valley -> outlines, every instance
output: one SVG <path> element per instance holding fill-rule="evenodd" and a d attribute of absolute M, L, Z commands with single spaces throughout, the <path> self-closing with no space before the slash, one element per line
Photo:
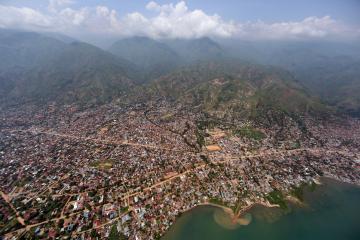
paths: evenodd
<path fill-rule="evenodd" d="M 0 142 L 0 236 L 9 239 L 157 239 L 163 237 L 184 212 L 203 205 L 217 206 L 231 213 L 235 220 L 255 204 L 287 209 L 286 199 L 290 198 L 302 203 L 302 185 L 314 186 L 324 177 L 356 185 L 360 185 L 360 121 L 356 116 L 358 110 L 356 61 L 354 55 L 346 60 L 351 66 L 343 88 L 336 89 L 338 77 L 330 74 L 315 84 L 310 81 L 314 78 L 319 79 L 320 70 L 333 56 L 326 60 L 310 51 L 312 59 L 324 59 L 310 71 L 301 71 L 292 64 L 289 68 L 286 56 L 278 57 L 279 62 L 270 65 L 265 50 L 259 61 L 251 61 L 249 56 L 238 55 L 210 38 L 156 40 L 145 37 L 124 38 L 116 41 L 106 50 L 87 43 L 35 33 L 0 29 L 0 49 L 4 54 L 0 56 Z M 293 50 L 301 66 L 310 67 L 304 63 L 296 43 Z M 325 83 L 332 91 L 325 90 L 327 97 L 320 91 Z M 346 100 L 342 95 L 344 89 L 352 89 L 352 94 L 346 93 Z M 346 101 L 352 101 L 348 108 L 341 107 Z M 244 49 L 237 49 L 243 54 Z"/>

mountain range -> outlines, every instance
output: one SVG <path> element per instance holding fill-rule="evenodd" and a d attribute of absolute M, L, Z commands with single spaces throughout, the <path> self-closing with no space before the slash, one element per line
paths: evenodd
<path fill-rule="evenodd" d="M 356 45 L 330 44 L 321 46 L 310 43 L 266 43 L 234 41 L 215 41 L 208 38 L 202 38 L 190 40 L 178 39 L 160 41 L 144 37 L 135 37 L 118 40 L 107 50 L 57 34 L 44 34 L 11 30 L 0 30 L 0 97 L 2 105 L 29 102 L 39 104 L 54 102 L 61 104 L 101 104 L 131 93 L 136 98 L 145 100 L 154 96 L 161 97 L 197 108 L 209 113 L 224 117 L 254 117 L 271 109 L 289 114 L 318 114 L 331 109 L 358 116 L 360 112 L 360 63 L 360 52 Z"/>
<path fill-rule="evenodd" d="M 276 67 L 259 65 L 254 64 L 232 59 L 217 61 L 216 60 L 198 63 L 178 70 L 160 78 L 140 88 L 141 95 L 135 98 L 144 100 L 161 98 L 165 99 L 169 102 L 174 102 L 219 119 L 226 119 L 230 121 L 236 119 L 247 119 L 258 120 L 263 123 L 268 122 L 270 125 L 277 116 L 282 115 L 291 117 L 309 115 L 320 117 L 324 116 L 333 110 L 321 102 L 317 97 L 313 96 L 298 82 L 294 78 L 289 72 Z"/>
<path fill-rule="evenodd" d="M 135 65 L 129 62 L 92 45 L 80 42 L 74 42 L 68 43 L 36 33 L 24 32 L 2 31 L 0 34 L 0 51 L 5 54 L 0 54 L 0 81 L 1 89 L 0 94 L 4 102 L 29 102 L 42 103 L 50 101 L 57 101 L 61 103 L 84 102 L 103 102 L 109 100 L 113 97 L 118 96 L 123 90 L 132 86 L 136 82 L 129 78 L 136 79 L 137 71 Z"/>
<path fill-rule="evenodd" d="M 356 42 L 339 43 L 337 42 L 296 42 L 298 41 L 288 42 L 271 41 L 265 42 L 235 42 L 223 40 L 224 49 L 233 56 L 262 64 L 277 66 L 285 69 L 291 72 L 297 80 L 301 82 L 311 93 L 320 96 L 326 103 L 337 107 L 340 111 L 348 113 L 354 116 L 359 116 L 360 110 L 360 98 L 358 92 L 360 92 L 360 44 Z"/>

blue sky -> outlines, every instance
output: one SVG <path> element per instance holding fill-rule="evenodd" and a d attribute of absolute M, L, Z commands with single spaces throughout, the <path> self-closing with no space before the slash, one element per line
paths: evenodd
<path fill-rule="evenodd" d="M 18 28 L 41 31 L 57 31 L 72 35 L 80 34 L 85 35 L 103 34 L 121 36 L 144 35 L 155 38 L 191 38 L 205 36 L 253 38 L 265 38 L 270 36 L 277 39 L 290 38 L 352 38 L 360 36 L 360 0 L 299 0 L 295 1 L 287 0 L 195 0 L 180 1 L 158 0 L 151 2 L 147 0 L 33 0 L 0 0 L 0 27 L 7 28 Z"/>
<path fill-rule="evenodd" d="M 262 20 L 271 22 L 282 21 L 298 21 L 310 16 L 324 16 L 328 15 L 345 21 L 351 23 L 360 23 L 360 0 L 225 0 L 221 1 L 217 0 L 190 0 L 186 2 L 190 8 L 199 8 L 209 13 L 217 13 L 225 18 L 229 20 L 246 21 Z M 157 1 L 163 3 L 172 2 L 170 1 Z M 147 1 L 138 1 L 144 3 Z"/>
<path fill-rule="evenodd" d="M 210 14 L 218 14 L 227 20 L 246 21 L 262 20 L 271 22 L 280 21 L 297 21 L 309 16 L 324 16 L 329 15 L 335 18 L 351 24 L 360 24 L 360 1 L 358 0 L 269 0 L 187 0 L 186 2 L 189 8 L 194 9 L 201 9 Z M 74 6 L 78 7 L 104 5 L 115 9 L 121 14 L 125 14 L 131 12 L 138 11 L 146 14 L 146 4 L 150 1 L 144 0 L 79 0 L 75 2 Z M 1 0 L 0 2 L 6 5 L 25 6 L 29 6 L 35 8 L 46 8 L 49 3 L 45 0 Z M 155 1 L 160 4 L 177 3 L 179 1 L 160 0 Z"/>

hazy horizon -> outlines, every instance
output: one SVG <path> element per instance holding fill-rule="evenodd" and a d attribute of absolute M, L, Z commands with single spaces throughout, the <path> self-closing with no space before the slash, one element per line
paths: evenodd
<path fill-rule="evenodd" d="M 158 40 L 175 39 L 191 39 L 205 37 L 222 40 L 233 39 L 248 41 L 321 41 L 354 42 L 360 40 L 360 19 L 356 13 L 360 8 L 360 3 L 356 1 L 326 1 L 291 3 L 282 0 L 268 1 L 261 0 L 251 1 L 230 1 L 226 4 L 213 1 L 204 2 L 200 1 L 136 1 L 136 3 L 127 1 L 85 1 L 67 0 L 29 1 L 17 0 L 15 1 L 1 1 L 0 6 L 0 28 L 40 32 L 47 32 L 60 33 L 79 40 L 95 44 L 104 47 L 114 40 L 136 36 L 143 36 Z"/>

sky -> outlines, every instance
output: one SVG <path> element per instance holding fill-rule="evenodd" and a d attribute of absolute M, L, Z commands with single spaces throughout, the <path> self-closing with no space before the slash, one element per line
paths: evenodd
<path fill-rule="evenodd" d="M 63 33 L 78 38 L 111 36 L 116 37 L 147 36 L 156 39 L 183 38 L 187 39 L 205 37 L 252 39 L 298 40 L 319 39 L 352 40 L 360 38 L 360 0 L 303 0 L 299 1 L 279 0 L 191 0 L 184 1 L 164 0 L 147 1 L 143 0 L 44 0 L 0 0 L 0 28 L 22 29 L 33 31 L 50 31 Z"/>

